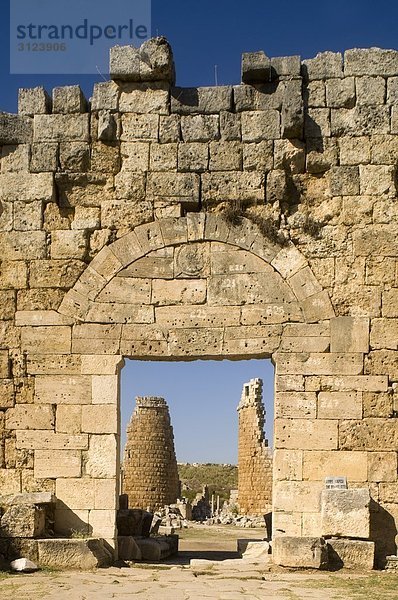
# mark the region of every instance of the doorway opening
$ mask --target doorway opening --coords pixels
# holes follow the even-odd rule
[[[175,453],[181,485],[179,497],[192,506],[195,518],[182,519],[183,526],[175,531],[180,537],[180,558],[209,557],[222,559],[236,557],[237,539],[243,537],[242,527],[245,526],[244,538],[263,539],[268,535],[263,515],[257,514],[257,519],[252,521],[247,507],[240,511],[238,488],[238,458],[245,472],[240,479],[248,489],[241,491],[242,501],[256,494],[256,484],[264,479],[264,473],[254,471],[261,468],[261,447],[267,446],[269,484],[272,489],[272,457],[274,410],[274,367],[270,360],[251,359],[238,361],[224,360],[163,361],[126,360],[120,376],[121,406],[121,464],[125,458],[126,434],[138,398],[137,408],[146,399],[159,401],[163,397],[168,405],[174,436]],[[259,379],[263,381],[261,409],[265,412],[265,420],[258,405],[251,404],[252,382]],[[208,512],[198,505],[199,498],[208,504]],[[242,459],[242,435],[246,452]],[[253,453],[252,462],[248,461],[249,452]],[[146,468],[140,458],[136,463]],[[249,404],[242,407],[242,399]]]

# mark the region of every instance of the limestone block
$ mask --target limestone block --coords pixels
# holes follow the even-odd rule
[[[323,290],[322,292],[313,295],[301,302],[301,305],[306,321],[310,323],[334,317],[335,313],[327,291]]]
[[[110,567],[113,561],[113,557],[107,548],[105,548],[103,539],[88,538],[86,539],[43,539],[38,541],[38,553],[39,557],[38,562],[41,567],[71,570],[81,570],[88,571],[100,567]]]
[[[359,167],[360,175],[360,180],[361,194],[368,195],[378,195],[387,194],[395,197],[396,192],[395,188],[394,167],[381,165],[364,165]]]
[[[275,421],[275,434],[278,448],[284,449],[333,450],[338,448],[338,420],[312,419],[301,419],[293,420],[278,418]]]
[[[345,476],[350,483],[356,481],[363,482],[367,481],[367,452],[333,451],[304,451],[303,456],[303,479],[314,481],[318,480],[324,482],[325,478],[329,476]]]
[[[95,496],[95,480],[84,478],[64,478],[58,477],[56,481],[56,488],[57,508],[61,509],[67,507],[73,510],[89,510],[93,508]]]
[[[303,134],[304,116],[302,94],[302,84],[301,80],[294,80],[286,81],[281,114],[281,135],[285,138],[301,138]]]
[[[382,313],[384,317],[398,317],[398,288],[392,288],[392,289],[384,291],[382,297]]]
[[[391,381],[398,381],[398,368],[396,352],[395,350],[376,350],[369,353],[365,360],[365,373],[373,375],[381,375],[383,374],[388,375]]]
[[[313,58],[302,61],[302,71],[305,77],[310,81],[318,79],[341,78],[343,77],[343,62],[341,53],[335,53],[327,51],[319,53]]]
[[[223,349],[223,332],[221,327],[208,330],[199,328],[200,329],[188,328],[169,329],[168,349],[168,353],[173,356],[216,356],[221,354]],[[151,342],[150,350],[153,346],[156,353],[156,346],[154,342]],[[163,343],[160,342],[160,350],[163,350]]]
[[[209,149],[208,144],[197,142],[192,142],[188,143],[182,143],[178,144],[178,170],[182,172],[187,171],[205,171],[208,169],[209,153]]]
[[[51,253],[52,259],[84,259],[87,249],[87,237],[85,231],[54,231],[52,234]]]
[[[87,375],[37,375],[35,383],[35,402],[44,404],[48,403],[53,404],[91,404],[91,377]]]
[[[388,134],[390,130],[389,115],[388,108],[384,106],[367,106],[361,105],[352,109],[331,109],[331,124],[330,131],[332,136],[339,136],[350,135],[355,137],[358,136],[378,134]]]
[[[202,306],[204,307],[192,306],[181,306],[177,313],[174,308],[162,307],[157,307],[155,310],[156,323],[162,326],[166,326],[174,328],[183,327],[217,327],[239,325],[240,310],[236,307],[232,307],[226,312],[224,308]]]
[[[78,85],[58,87],[53,89],[52,97],[53,97],[52,107],[53,113],[69,114],[70,113],[82,113],[86,111],[86,101],[82,91]]]
[[[232,87],[227,86],[211,87],[183,88],[176,87],[171,89],[171,112],[184,115],[199,113],[204,114],[219,113],[221,110],[226,111],[230,111],[232,107]]]
[[[372,349],[379,349],[383,348],[397,350],[398,348],[398,319],[384,319],[372,319],[372,325],[370,339]]]
[[[77,450],[36,450],[34,458],[34,477],[37,479],[54,478],[59,477],[66,478],[70,477],[71,478],[80,477],[81,473],[81,452]]]
[[[199,175],[192,173],[148,173],[147,192],[151,196],[178,197],[182,200],[188,200],[194,203],[199,202]]]
[[[394,50],[387,50],[373,47],[362,49],[351,49],[344,52],[344,69],[345,75],[369,75],[374,76],[379,75],[383,77],[398,75],[398,52]]]
[[[42,223],[42,201],[37,201],[27,204],[24,202],[14,202],[14,229],[18,231],[28,231],[41,229]]]
[[[53,114],[55,115],[35,115],[34,120],[34,142],[79,141],[89,141],[89,114],[73,115]]]
[[[209,202],[216,201],[239,200],[243,201],[258,200],[264,200],[265,195],[264,174],[255,172],[238,172],[229,171],[225,172],[220,172],[206,173],[202,175],[202,196],[205,201]]]
[[[154,312],[152,306],[142,306],[137,304],[127,303],[122,304],[106,302],[107,303],[95,302],[89,309],[87,315],[87,320],[96,323],[154,323]],[[80,353],[84,353],[83,348]]]
[[[327,544],[323,538],[305,537],[290,537],[278,536],[273,541],[272,550],[273,562],[278,565],[288,567],[325,569],[328,564],[328,555]]]
[[[21,491],[21,471],[13,468],[7,468],[5,469],[0,469],[0,487],[2,495],[15,494],[19,494]]]
[[[129,171],[147,171],[149,167],[149,143],[145,142],[122,142],[121,147],[122,169]]]
[[[20,430],[22,431],[17,431],[17,449],[46,450],[85,450],[88,446],[88,437],[86,434],[74,435],[63,433],[58,433],[38,430],[32,431]]]
[[[5,409],[9,408],[10,409],[14,406],[15,402],[14,387],[14,383],[12,379],[0,379],[0,408]],[[8,371],[9,367],[8,360],[8,356],[4,355],[4,361],[0,357],[0,362],[3,362],[3,375],[7,377],[9,375]]]
[[[288,418],[316,418],[316,394],[312,392],[278,392],[275,397],[275,417]]]
[[[27,172],[29,169],[29,162],[30,148],[28,144],[21,144],[17,145],[4,145],[1,152],[1,172],[16,172],[23,171]]]
[[[336,353],[332,354],[328,353],[321,354],[305,353],[293,353],[289,354],[279,353],[276,357],[278,373],[283,374],[323,375],[358,375],[362,373],[363,369],[363,358],[361,353]]]
[[[356,77],[356,85],[357,105],[371,105],[384,104],[386,92],[386,85],[384,77]]]
[[[94,535],[107,539],[107,538],[114,539],[117,534],[116,531],[116,512],[115,507],[111,510],[105,510],[95,509],[90,511],[89,516],[89,522],[90,528],[93,532]]]
[[[275,110],[267,110],[263,111],[249,111],[242,113],[241,119],[242,127],[242,142],[258,142],[262,140],[269,140],[281,138],[280,131],[280,118],[279,113]]]
[[[116,436],[111,434],[106,435],[90,435],[90,441],[89,448],[86,454],[86,459],[85,470],[87,475],[91,477],[102,478],[113,478],[116,476],[117,454],[117,447]]]
[[[341,391],[348,391],[352,390],[354,391],[383,392],[387,391],[388,383],[388,378],[384,376],[368,376],[347,376],[341,377],[331,376],[333,377],[322,376],[317,384],[320,385],[322,390]]]
[[[295,56],[273,57],[271,59],[271,65],[272,71],[275,71],[276,75],[280,77],[283,76],[288,76],[299,77],[301,69],[301,60],[299,55],[293,55]]]
[[[118,429],[117,408],[115,401],[113,404],[88,405],[82,406],[82,432],[102,434],[107,433],[117,433]]]
[[[309,81],[306,87],[303,92],[305,104],[310,108],[317,108],[326,106],[326,94],[325,83],[320,80],[315,80],[313,81]]]
[[[96,479],[95,484],[94,509],[113,510],[114,512],[117,507],[117,488],[115,479]]]
[[[15,172],[2,172],[0,175],[0,199],[6,201],[16,201],[20,200],[26,202],[30,202],[36,200],[42,200],[49,203],[53,198],[53,177],[51,173],[24,174],[22,179],[20,174]]]
[[[63,316],[53,310],[43,311],[38,310],[36,311],[19,311],[15,312],[16,326],[39,326],[62,325],[71,325],[72,323],[71,319]]]
[[[305,258],[302,253],[297,250],[294,246],[290,246],[286,248],[282,248],[278,253],[272,260],[271,265],[285,278],[290,277],[299,271],[299,270],[307,265],[307,262]]]
[[[52,430],[54,427],[54,412],[52,406],[44,405],[18,404],[13,408],[9,409],[6,414],[5,428],[15,430],[26,430],[30,429],[39,430]]]
[[[108,382],[110,385],[114,378],[109,376],[118,374],[119,370],[124,366],[124,360],[120,357],[116,357],[97,355],[81,356],[81,373],[84,375],[95,375],[98,379],[96,385],[100,390],[100,377],[105,377],[102,381],[105,390]],[[93,389],[94,385],[95,378],[93,378]]]
[[[115,302],[123,304],[149,304],[151,299],[151,280],[146,279],[123,277],[120,276],[110,280],[108,284],[96,296],[96,301],[101,302]]]
[[[208,281],[208,295],[207,300],[209,305],[217,305],[262,304],[276,304],[286,302],[294,302],[295,299],[291,291],[273,270],[267,268],[264,273],[220,275],[213,275]],[[261,302],[255,302],[260,298]]]
[[[168,85],[162,83],[142,84],[132,83],[130,84],[124,84],[120,89],[121,93],[119,103],[119,109],[121,113],[132,112],[139,114],[149,114],[151,113],[163,115],[168,115],[169,99]]]
[[[166,81],[173,84],[175,78],[173,57],[171,48],[167,41],[164,37],[158,37],[147,40],[139,49],[129,46],[115,46],[110,49],[110,70],[111,78],[115,80],[130,81]]]
[[[294,293],[299,301],[303,300],[318,293],[322,291],[322,287],[320,285],[317,281],[310,268],[307,266],[302,269],[290,277],[288,280],[289,285],[292,287]]]
[[[64,535],[69,537],[72,535],[80,535],[86,537],[90,534],[88,521],[89,519],[89,510],[80,510],[76,509],[72,510],[68,508],[56,508],[55,515],[55,521],[54,528],[56,535]],[[60,502],[59,506],[63,506]]]
[[[46,354],[56,354],[69,353],[71,348],[71,328],[66,326],[61,326],[27,327],[27,326],[21,329],[21,340],[22,348],[28,352]]]
[[[180,118],[176,115],[171,115],[169,116],[160,116],[159,127],[159,141],[162,145],[162,143],[167,143],[178,142],[180,138]]]
[[[118,134],[119,121],[115,117],[110,111],[100,111],[98,114],[97,137],[98,140],[104,142],[115,142]]]
[[[136,542],[141,552],[143,560],[153,562],[158,562],[164,558],[170,555],[170,548],[169,544],[166,539],[156,538],[136,538]]]
[[[226,251],[214,252],[210,255],[211,265],[211,273],[214,275],[242,273],[260,273],[266,266],[263,260],[249,252],[234,248],[232,250],[229,246],[225,246],[222,248]]]
[[[159,120],[159,116],[155,114],[148,114],[138,115],[127,113],[122,116],[122,133],[121,137],[122,141],[135,141],[133,140],[149,141],[153,140],[157,142],[158,136]]]
[[[308,352],[324,352],[328,351],[330,344],[329,337],[290,337],[285,335],[282,339],[279,349],[282,352],[301,352],[299,351]]]
[[[370,150],[371,152],[370,138],[366,136],[361,136],[356,138],[348,137],[340,137],[338,141],[340,152],[340,165],[356,165],[370,163]],[[374,141],[372,144],[372,153],[374,150]]]
[[[276,391],[304,391],[304,377],[300,375],[296,376],[297,375],[288,375],[284,376],[278,376],[275,382],[275,387]]]
[[[332,568],[347,568],[362,569],[367,571],[374,569],[374,563],[375,543],[361,540],[350,540],[344,539],[332,538],[327,540],[329,563]]]
[[[301,536],[302,532],[302,518],[303,514],[298,512],[285,512],[274,510],[273,513],[273,526],[274,536],[286,535],[293,536]]]
[[[351,196],[359,194],[359,188],[360,184],[358,167],[354,166],[341,166],[339,167],[332,167],[329,172],[329,178],[330,192],[332,196],[347,195]]]
[[[120,94],[119,87],[112,81],[108,81],[104,82],[94,83],[93,96],[91,102],[91,109],[94,111],[101,110],[105,110],[116,111],[118,108],[118,102]]]
[[[49,143],[33,143],[31,146],[30,171],[33,173],[37,173],[49,171],[53,172],[57,170],[58,150],[58,145]]]
[[[305,116],[304,128],[306,137],[310,137],[317,138],[331,135],[330,124],[330,109],[326,108],[309,108]]]
[[[246,52],[242,54],[242,63],[241,70],[242,82],[247,83],[255,83],[269,81],[271,77],[271,61],[262,50],[257,52]]]
[[[140,561],[142,558],[142,554],[140,549],[135,540],[133,536],[118,536],[118,556],[120,560],[131,561]]]
[[[53,375],[65,374],[76,375],[80,374],[81,362],[80,357],[67,354],[57,355],[41,355],[36,353],[28,357],[27,362],[27,370],[28,374]]]
[[[45,508],[33,505],[15,505],[9,507],[5,512],[1,518],[0,525],[0,536],[10,538],[35,538],[43,536],[45,532]]]
[[[266,305],[262,308],[247,306],[242,306],[241,317],[241,323],[244,325],[262,325],[284,323],[287,321],[300,321],[302,317],[299,305],[296,303],[279,303]]]
[[[51,100],[45,89],[42,87],[36,87],[32,88],[20,88],[18,92],[18,113],[21,115],[33,116],[35,114],[48,114],[51,110]]]
[[[152,296],[152,303],[158,306],[180,304],[203,304],[206,299],[206,280],[180,280],[176,282],[158,279],[153,279]]]
[[[6,320],[13,319],[15,314],[16,307],[16,303],[15,292],[12,290],[8,290],[4,291],[0,291],[0,320]]]
[[[391,110],[391,133],[395,134],[398,133],[398,110],[396,106],[393,106]]]
[[[46,236],[45,232],[39,231],[30,231],[26,232],[16,231],[14,232],[0,232],[0,252],[2,256],[9,260],[27,260],[45,258],[46,254]]]
[[[342,352],[368,352],[369,348],[369,319],[365,318],[345,317],[336,317],[331,319],[330,323],[331,339],[331,353]]]
[[[5,144],[13,144],[28,143],[31,141],[33,132],[32,119],[28,117],[5,113],[0,113],[0,143]]]
[[[278,449],[274,451],[273,457],[274,475],[276,480],[301,481],[303,477],[302,476],[303,470],[302,472],[303,452],[300,450],[290,450]]]
[[[5,378],[9,377],[10,369],[10,363],[8,351],[2,350],[0,350],[0,376],[1,378]]]
[[[396,480],[397,466],[397,454],[394,452],[368,452],[368,481],[375,482],[392,482]]]
[[[362,418],[362,394],[359,392],[328,392],[320,392],[318,396],[318,417],[324,419],[334,419],[338,418],[351,419],[358,419]]]
[[[120,171],[121,163],[119,152],[119,147],[99,142],[91,144],[91,167],[92,171],[105,172],[116,174]]]
[[[55,429],[57,433],[66,433],[77,434],[81,433],[81,419],[82,407],[79,405],[72,405],[68,404],[66,405],[58,405],[56,408],[56,424]]]
[[[223,141],[219,142],[210,142],[210,152],[209,171],[239,171],[242,167],[242,145],[238,142],[226,142]]]
[[[181,116],[181,134],[184,142],[207,142],[213,140],[217,140],[220,138],[219,123],[219,115],[190,115],[190,116]]]
[[[273,167],[273,142],[268,140],[264,140],[254,143],[247,143],[243,145],[243,169],[246,171],[270,171]],[[276,140],[276,142],[284,142],[284,140]]]
[[[326,105],[335,108],[352,108],[355,103],[355,84],[354,77],[346,77],[342,79],[328,79],[326,82]]]
[[[228,141],[241,141],[241,126],[240,115],[227,111],[220,111],[220,129],[221,139]]]
[[[279,347],[280,339],[277,332],[278,326],[269,325],[267,326],[255,326],[226,328],[225,331],[223,346],[223,352],[230,356],[234,355],[238,356],[248,354],[254,354],[258,352],[267,354],[271,354]]]
[[[370,513],[369,511],[370,499],[369,489],[362,488],[357,489],[335,490],[323,490],[321,499],[322,531],[323,535],[334,536],[341,536],[368,539],[370,534]]]
[[[178,145],[175,143],[171,143],[167,144],[151,144],[150,165],[150,171],[175,171],[177,168],[177,153]]]

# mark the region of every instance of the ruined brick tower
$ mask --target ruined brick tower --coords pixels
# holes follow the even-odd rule
[[[272,511],[272,455],[264,434],[265,412],[262,400],[263,383],[261,379],[255,378],[244,384],[241,399],[237,409],[239,417],[238,464],[238,501],[241,513],[250,514],[265,514]]]
[[[127,429],[127,439],[124,456],[123,485],[123,492],[129,495],[129,507],[134,508],[149,508],[153,510],[175,502],[179,493],[179,482],[175,452],[173,431],[170,421],[169,409],[165,400],[160,397],[137,397],[134,411]]]

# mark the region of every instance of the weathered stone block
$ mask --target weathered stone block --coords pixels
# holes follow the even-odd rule
[[[370,534],[370,513],[369,509],[370,501],[369,489],[347,489],[345,490],[323,490],[321,501],[322,527],[322,534],[330,536],[341,536],[368,539]]]
[[[34,120],[34,142],[81,141],[89,141],[89,114],[75,115],[69,115],[55,114],[53,115],[35,115]]]
[[[242,56],[242,65],[241,72],[242,82],[247,84],[254,83],[259,83],[269,81],[271,78],[271,61],[262,50],[257,52],[243,53]]]
[[[81,473],[81,451],[77,450],[36,450],[34,458],[34,476],[36,479],[57,478],[55,477],[69,478],[80,477]]]
[[[323,419],[328,418],[334,419],[339,418],[350,419],[358,419],[362,418],[362,396],[360,392],[325,392],[327,391],[318,393],[318,417]]]
[[[368,470],[367,456],[367,452],[331,451],[304,451],[303,456],[303,479],[313,481],[319,481],[324,482],[325,478],[329,476],[333,476],[337,477],[342,476],[347,477],[348,482],[366,482]]]
[[[181,134],[184,142],[208,142],[213,140],[217,140],[220,138],[219,123],[219,115],[194,115],[190,116],[181,116]]]
[[[278,565],[288,567],[325,569],[328,564],[328,552],[326,543],[323,538],[293,537],[288,537],[278,536],[273,541],[272,550],[273,562]]]
[[[45,89],[42,87],[37,87],[33,88],[20,88],[18,92],[18,114],[23,115],[32,116],[36,114],[48,114],[51,110],[51,100]]]
[[[115,46],[110,49],[110,74],[112,79],[126,81],[166,81],[173,84],[175,77],[173,56],[171,48],[167,41],[163,36],[146,40],[139,49],[132,46]]]
[[[16,537],[27,538],[35,538],[43,536],[45,532],[45,508],[33,505],[15,505],[9,507],[5,512],[1,518],[0,525],[0,536],[12,538]]]
[[[384,77],[361,77],[356,79],[356,83],[357,105],[371,105],[384,104],[386,92],[386,85]]]
[[[30,431],[22,430],[17,432],[17,449],[40,450],[62,450],[66,449],[79,450],[85,450],[88,446],[88,437],[86,434],[74,435],[37,430],[35,431]]]
[[[112,434],[107,435],[91,435],[89,448],[86,454],[86,461],[85,470],[87,475],[91,477],[102,478],[114,478],[116,475],[117,451],[116,436]]]
[[[298,420],[277,418],[275,421],[275,432],[278,448],[287,449],[326,450],[336,450],[338,447],[338,420],[310,419],[296,419]]]
[[[378,482],[395,481],[397,470],[397,454],[394,452],[370,452],[368,455],[368,480],[372,482]]]
[[[374,76],[379,75],[384,77],[398,75],[398,52],[394,50],[388,50],[377,48],[366,48],[364,49],[353,49],[347,50],[344,54],[344,69],[345,75],[369,75]]]
[[[199,113],[204,114],[219,113],[221,110],[226,111],[230,111],[232,107],[232,87],[228,86],[218,86],[216,87],[182,88],[175,87],[171,91],[171,112],[184,115]]]
[[[54,427],[54,412],[52,406],[25,404],[17,404],[15,407],[7,411],[6,416],[5,428],[15,430],[26,430],[30,429],[41,430],[52,430]]]
[[[335,53],[327,51],[316,54],[315,58],[304,60],[302,63],[302,70],[304,77],[310,81],[318,79],[341,78],[343,77],[343,62],[341,53]]]
[[[12,379],[0,379],[0,408],[3,409],[11,408],[14,406],[15,402],[14,383]],[[8,371],[9,367],[8,360],[8,356],[7,359],[4,359],[3,373],[6,377],[9,375]]]
[[[209,202],[222,200],[225,201],[238,199],[242,201],[259,200],[264,200],[265,193],[264,176],[262,173],[252,172],[240,172],[226,171],[228,172],[206,173],[202,175],[202,196],[204,200]]]
[[[242,142],[258,142],[262,140],[269,140],[281,138],[280,129],[280,114],[275,110],[265,110],[263,111],[249,111],[242,113],[241,119],[242,129]]]
[[[79,405],[74,405],[68,404],[66,405],[57,405],[56,410],[56,419],[55,428],[57,433],[66,433],[77,434],[81,433],[81,419],[82,407]]]
[[[89,539],[50,539],[38,541],[38,562],[41,567],[64,569],[81,570],[89,571],[95,568],[112,566],[113,558],[111,552],[105,547],[103,539],[87,538]]]
[[[331,337],[331,353],[342,352],[368,352],[369,348],[369,319],[365,318],[345,317],[336,317],[331,319],[330,323]]]
[[[290,418],[316,418],[316,394],[312,392],[277,392],[275,399],[275,417]]]
[[[69,114],[74,113],[84,113],[87,107],[87,103],[82,91],[78,85],[58,87],[53,89],[52,96],[52,107],[53,113]]]
[[[32,119],[28,117],[5,113],[0,113],[0,143],[5,144],[13,144],[28,143],[31,141],[33,133],[33,128]]]
[[[328,79],[326,82],[326,106],[334,108],[351,108],[354,106],[356,97],[355,94],[355,82],[354,77],[347,77],[342,79]]]
[[[105,404],[95,405],[88,405],[82,406],[82,432],[99,434],[110,433],[117,433],[118,426],[117,417],[117,407],[115,403],[109,405]]]
[[[344,539],[332,538],[327,540],[329,564],[332,568],[350,568],[367,570],[372,570],[374,567],[374,560],[375,546],[374,542],[358,540],[350,540]]]

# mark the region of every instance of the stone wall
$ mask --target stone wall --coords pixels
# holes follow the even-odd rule
[[[124,356],[143,359],[272,358],[276,366],[275,433],[273,509],[274,535],[309,536],[321,534],[320,495],[325,476],[346,476],[350,487],[369,487],[373,500],[371,533],[379,556],[395,551],[394,537],[398,518],[397,488],[398,272],[396,163],[398,143],[398,52],[378,49],[348,50],[344,55],[326,52],[303,62],[297,57],[267,59],[263,53],[243,56],[243,85],[184,89],[175,87],[171,50],[162,38],[145,43],[140,50],[117,48],[111,52],[111,81],[95,85],[90,105],[75,86],[54,89],[51,102],[44,89],[20,90],[18,115],[0,114],[1,171],[0,176],[0,430],[0,487],[8,492],[48,490],[57,494],[56,526],[60,531],[75,520],[84,521],[95,535],[114,540],[118,485],[118,373]]]
[[[127,429],[127,437],[124,455],[122,492],[128,495],[130,508],[140,508],[154,511],[167,505],[175,503],[179,495],[179,480],[174,445],[173,429],[170,423],[170,417],[168,407],[164,399],[156,397],[136,397],[136,405]]]
[[[262,397],[263,383],[261,379],[255,378],[244,384],[241,399],[237,409],[239,417],[238,442],[238,502],[241,513],[252,515],[264,515],[272,511],[272,453],[268,446],[268,441],[265,437],[264,429],[265,421],[265,410]]]

